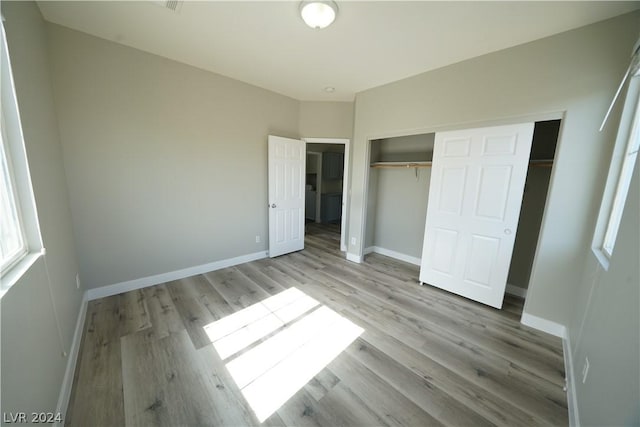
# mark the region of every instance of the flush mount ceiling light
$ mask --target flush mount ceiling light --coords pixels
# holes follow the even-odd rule
[[[334,22],[338,11],[337,4],[333,1],[303,1],[300,5],[300,13],[302,18],[309,27],[316,29],[320,29],[325,28]]]

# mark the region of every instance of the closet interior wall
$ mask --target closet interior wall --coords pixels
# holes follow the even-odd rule
[[[367,230],[365,244],[366,248],[378,248],[410,258],[420,259],[421,255],[431,171],[431,167],[377,167],[370,169],[369,181]],[[423,162],[432,160],[435,133],[380,139],[371,141],[370,159],[371,163],[386,162]]]
[[[552,171],[553,163],[541,165],[534,162],[529,164],[525,186],[520,215],[507,282],[510,285],[521,289],[521,294],[525,293],[528,286],[533,264]],[[552,160],[554,157],[561,121],[556,120],[535,123],[530,159],[534,161],[545,160]]]

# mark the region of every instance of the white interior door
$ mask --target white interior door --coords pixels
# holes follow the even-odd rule
[[[304,249],[305,203],[305,168],[306,164],[305,143],[301,140],[290,139],[269,135],[268,140],[268,178],[269,212],[269,256],[273,257]]]
[[[497,308],[501,308],[515,239],[533,135],[534,123],[436,133],[420,277],[420,281]]]

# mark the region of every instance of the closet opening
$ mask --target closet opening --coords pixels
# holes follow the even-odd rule
[[[531,152],[515,241],[507,282],[507,293],[520,297],[524,299],[526,295],[535,255],[552,172],[553,165],[560,128],[561,120],[535,122]]]
[[[367,203],[364,245],[364,254],[377,253],[419,266],[421,264],[426,215],[428,206],[435,133],[421,134],[370,140],[370,164],[367,195]],[[525,299],[534,259],[551,176],[561,120],[535,121],[529,161],[516,234],[507,280],[506,293]],[[509,303],[503,307],[509,310]]]

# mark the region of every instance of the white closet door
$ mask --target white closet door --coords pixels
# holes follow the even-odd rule
[[[306,166],[305,143],[301,140],[290,139],[271,135],[268,138],[268,185],[269,207],[269,256],[273,257],[304,249],[305,203],[305,170]]]
[[[501,308],[515,239],[533,135],[534,123],[436,133],[420,277],[420,281],[497,308]]]

